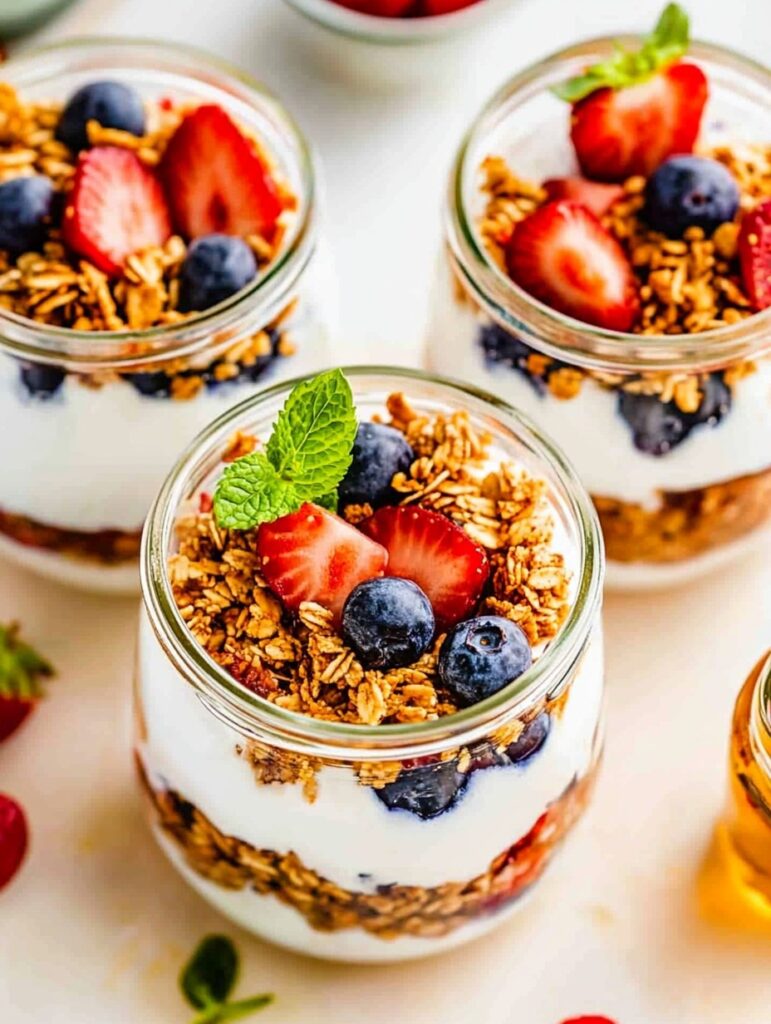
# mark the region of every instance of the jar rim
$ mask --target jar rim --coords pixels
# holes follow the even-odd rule
[[[605,56],[617,45],[630,46],[640,43],[640,34],[589,39],[547,55],[508,80],[484,105],[462,139],[450,172],[445,221],[453,268],[461,275],[463,285],[491,318],[507,330],[533,338],[548,355],[588,368],[606,372],[649,372],[709,370],[771,351],[771,307],[734,324],[693,334],[672,335],[619,332],[590,325],[551,308],[521,289],[493,262],[477,234],[473,215],[466,209],[465,196],[470,177],[478,174],[479,166],[471,166],[478,145],[507,104],[526,101],[566,77],[566,65]],[[771,110],[771,70],[732,49],[696,40],[690,45],[688,57],[742,76],[763,94],[760,101]]]
[[[49,79],[73,69],[67,63],[68,56],[115,50],[130,57],[144,52],[149,60],[144,66],[150,80],[166,60],[190,61],[192,66],[178,68],[178,76],[216,89],[271,119],[290,141],[298,175],[300,208],[286,242],[273,262],[245,288],[215,306],[177,322],[140,329],[85,331],[41,323],[8,310],[0,309],[0,349],[16,357],[92,373],[102,369],[123,369],[194,354],[215,341],[225,341],[260,309],[266,323],[278,315],[291,299],[291,292],[314,252],[316,221],[316,178],[314,153],[296,121],[273,92],[245,71],[200,48],[151,38],[110,36],[81,36],[27,50],[5,63],[2,77],[13,85],[37,81],[36,70],[48,59],[60,57],[61,64],[42,76]]]
[[[757,668],[758,675],[753,690],[752,701],[750,713],[750,737],[754,755],[771,782],[771,649]]]
[[[173,466],[154,503],[143,532],[140,568],[143,600],[156,638],[176,669],[195,689],[212,712],[239,731],[310,756],[393,760],[439,752],[458,743],[482,738],[505,719],[514,717],[540,695],[555,694],[581,656],[600,610],[604,569],[604,549],[598,518],[587,492],[563,453],[523,414],[499,398],[461,382],[404,367],[358,366],[341,368],[349,379],[376,378],[383,387],[407,387],[411,381],[436,387],[478,413],[505,425],[548,469],[563,490],[568,512],[575,522],[579,560],[574,599],[567,618],[544,652],[522,676],[488,699],[451,715],[424,722],[370,726],[326,721],[279,707],[242,686],[205,652],[190,632],[174,601],[166,563],[166,554],[181,501],[186,497],[189,481],[214,452],[221,452],[235,428],[280,397],[284,397],[304,377],[278,384],[228,410],[197,436]]]

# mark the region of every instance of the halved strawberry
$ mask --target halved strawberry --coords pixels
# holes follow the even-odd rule
[[[369,15],[381,17],[398,17],[406,13],[407,9],[412,5],[413,0],[336,0],[342,6]]]
[[[14,733],[31,712],[34,706],[34,701],[13,697],[0,696],[0,743]]]
[[[771,199],[768,199],[744,215],[741,224],[738,242],[739,257],[744,286],[755,310],[759,311],[771,307]]]
[[[630,331],[638,315],[639,303],[636,280],[631,266],[619,243],[584,206],[574,202],[563,200],[545,204],[516,226],[508,246],[507,255],[510,276],[523,289],[550,307],[585,322],[616,331]]]
[[[624,189],[619,185],[594,182],[579,177],[552,178],[544,182],[543,186],[550,200],[555,201],[564,199],[579,203],[588,209],[599,218],[603,216],[613,204],[624,195]]]
[[[276,184],[251,140],[246,137],[223,109],[215,104],[205,104],[196,108],[183,119],[169,141],[160,164],[160,174],[165,186],[176,229],[188,239],[214,233],[244,236],[255,233],[271,239],[283,206]]]
[[[154,172],[129,150],[111,146],[98,146],[82,154],[79,159],[72,190],[65,209],[62,226],[63,239],[68,246],[107,274],[120,275],[127,256],[140,249],[165,243],[172,231],[168,208],[160,183]]]
[[[306,503],[298,511],[259,526],[257,537],[257,550],[262,560],[262,573],[270,587],[278,594],[286,607],[296,610],[303,601],[317,602],[330,610],[339,618],[345,600],[354,587],[365,580],[383,575],[388,558],[385,550],[343,519],[311,503]]]
[[[446,628],[465,617],[476,606],[489,574],[489,564],[485,550],[470,538],[462,528],[440,513],[414,506],[388,506],[380,509],[359,525],[361,530],[384,547],[388,553],[387,574],[411,580],[420,586],[431,602],[439,628]]]
[[[708,95],[707,79],[699,67],[686,61],[670,65],[645,81],[617,89],[605,87],[591,93],[573,106],[571,122],[571,138],[583,175],[600,181],[617,182],[633,175],[649,175],[669,156],[692,152],[699,130],[702,114]]]
[[[420,14],[431,16],[449,14],[473,5],[480,0],[422,0],[418,8]]]
[[[0,889],[7,885],[17,872],[24,858],[28,843],[28,832],[25,815],[19,804],[10,797],[0,793]]]

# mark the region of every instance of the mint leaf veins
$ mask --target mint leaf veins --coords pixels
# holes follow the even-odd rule
[[[357,423],[351,388],[342,371],[336,369],[301,382],[293,389],[278,416],[264,451],[250,453],[226,467],[215,490],[213,504],[216,520],[221,527],[245,530],[296,511],[306,501],[317,501],[328,508],[335,505],[337,487],[349,467],[357,428]]]

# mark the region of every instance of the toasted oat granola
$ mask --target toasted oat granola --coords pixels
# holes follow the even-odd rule
[[[290,618],[260,574],[255,531],[226,531],[218,528],[207,500],[199,509],[182,515],[177,524],[178,550],[168,561],[175,602],[195,638],[216,661],[251,690],[284,708],[325,720],[365,724],[420,722],[458,710],[436,674],[437,653],[444,635],[414,665],[383,671],[365,669],[339,634],[329,610],[315,603],[303,603],[296,618]],[[417,413],[401,394],[393,394],[388,401],[389,424],[402,431],[417,456],[408,474],[397,474],[392,483],[404,503],[416,503],[446,514],[487,550],[491,566],[490,592],[482,601],[480,612],[502,615],[519,624],[535,648],[556,636],[569,611],[569,575],[562,554],[553,549],[553,530],[543,482],[507,462],[490,471],[487,464],[489,439],[477,433],[465,412],[430,416]],[[258,773],[280,771],[265,765],[265,758],[247,751]],[[356,505],[342,511],[349,521],[357,522],[366,510]],[[244,450],[244,436],[239,434],[228,453]]]
[[[164,245],[139,252],[129,257],[123,277],[111,279],[87,261],[69,252],[61,242],[59,229],[52,225],[42,252],[29,252],[16,256],[0,248],[0,307],[42,323],[86,331],[140,330],[174,323],[191,315],[178,311],[178,275],[188,247],[182,238],[174,234]],[[23,175],[42,174],[50,178],[61,197],[71,189],[78,156],[54,137],[63,102],[24,101],[8,83],[0,83],[0,182]],[[146,165],[155,166],[160,160],[167,142],[191,106],[163,101],[148,105],[148,130],[143,137],[90,122],[88,132],[91,145],[109,145],[131,149]],[[279,249],[297,200],[278,178],[270,155],[260,146],[261,157],[273,168],[286,209],[271,240],[256,235],[246,238],[262,268],[272,261]]]

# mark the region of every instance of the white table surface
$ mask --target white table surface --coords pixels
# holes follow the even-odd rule
[[[0,749],[0,789],[16,796],[28,810],[32,849],[22,873],[0,897],[0,1022],[8,1024],[184,1024],[190,1017],[175,988],[178,968],[204,932],[224,930],[235,936],[245,961],[240,993],[273,989],[279,1002],[254,1020],[284,1024],[552,1024],[577,1013],[606,1013],[622,1024],[769,1024],[771,935],[718,919],[699,897],[697,876],[722,799],[730,708],[748,668],[771,642],[771,556],[706,579],[695,587],[653,596],[609,598],[606,611],[609,705],[607,755],[595,803],[538,897],[514,922],[476,944],[436,960],[384,969],[328,965],[280,952],[231,927],[181,882],[149,839],[137,804],[129,749],[127,704],[136,604],[76,594],[0,565],[0,621],[15,617],[60,670],[49,698],[21,732]],[[82,0],[37,37],[44,40],[85,33],[120,33],[170,38],[207,47],[264,79],[285,99],[319,149],[327,183],[329,226],[342,289],[342,324],[337,351],[339,362],[375,359],[417,364],[438,234],[438,211],[446,169],[459,134],[492,88],[520,66],[580,36],[650,26],[660,0],[621,4],[614,0],[523,0],[478,39],[447,80],[418,88],[373,91],[317,72],[297,44],[297,16],[276,0]],[[767,0],[690,0],[699,36],[739,47],[760,59],[768,57],[771,32]]]

